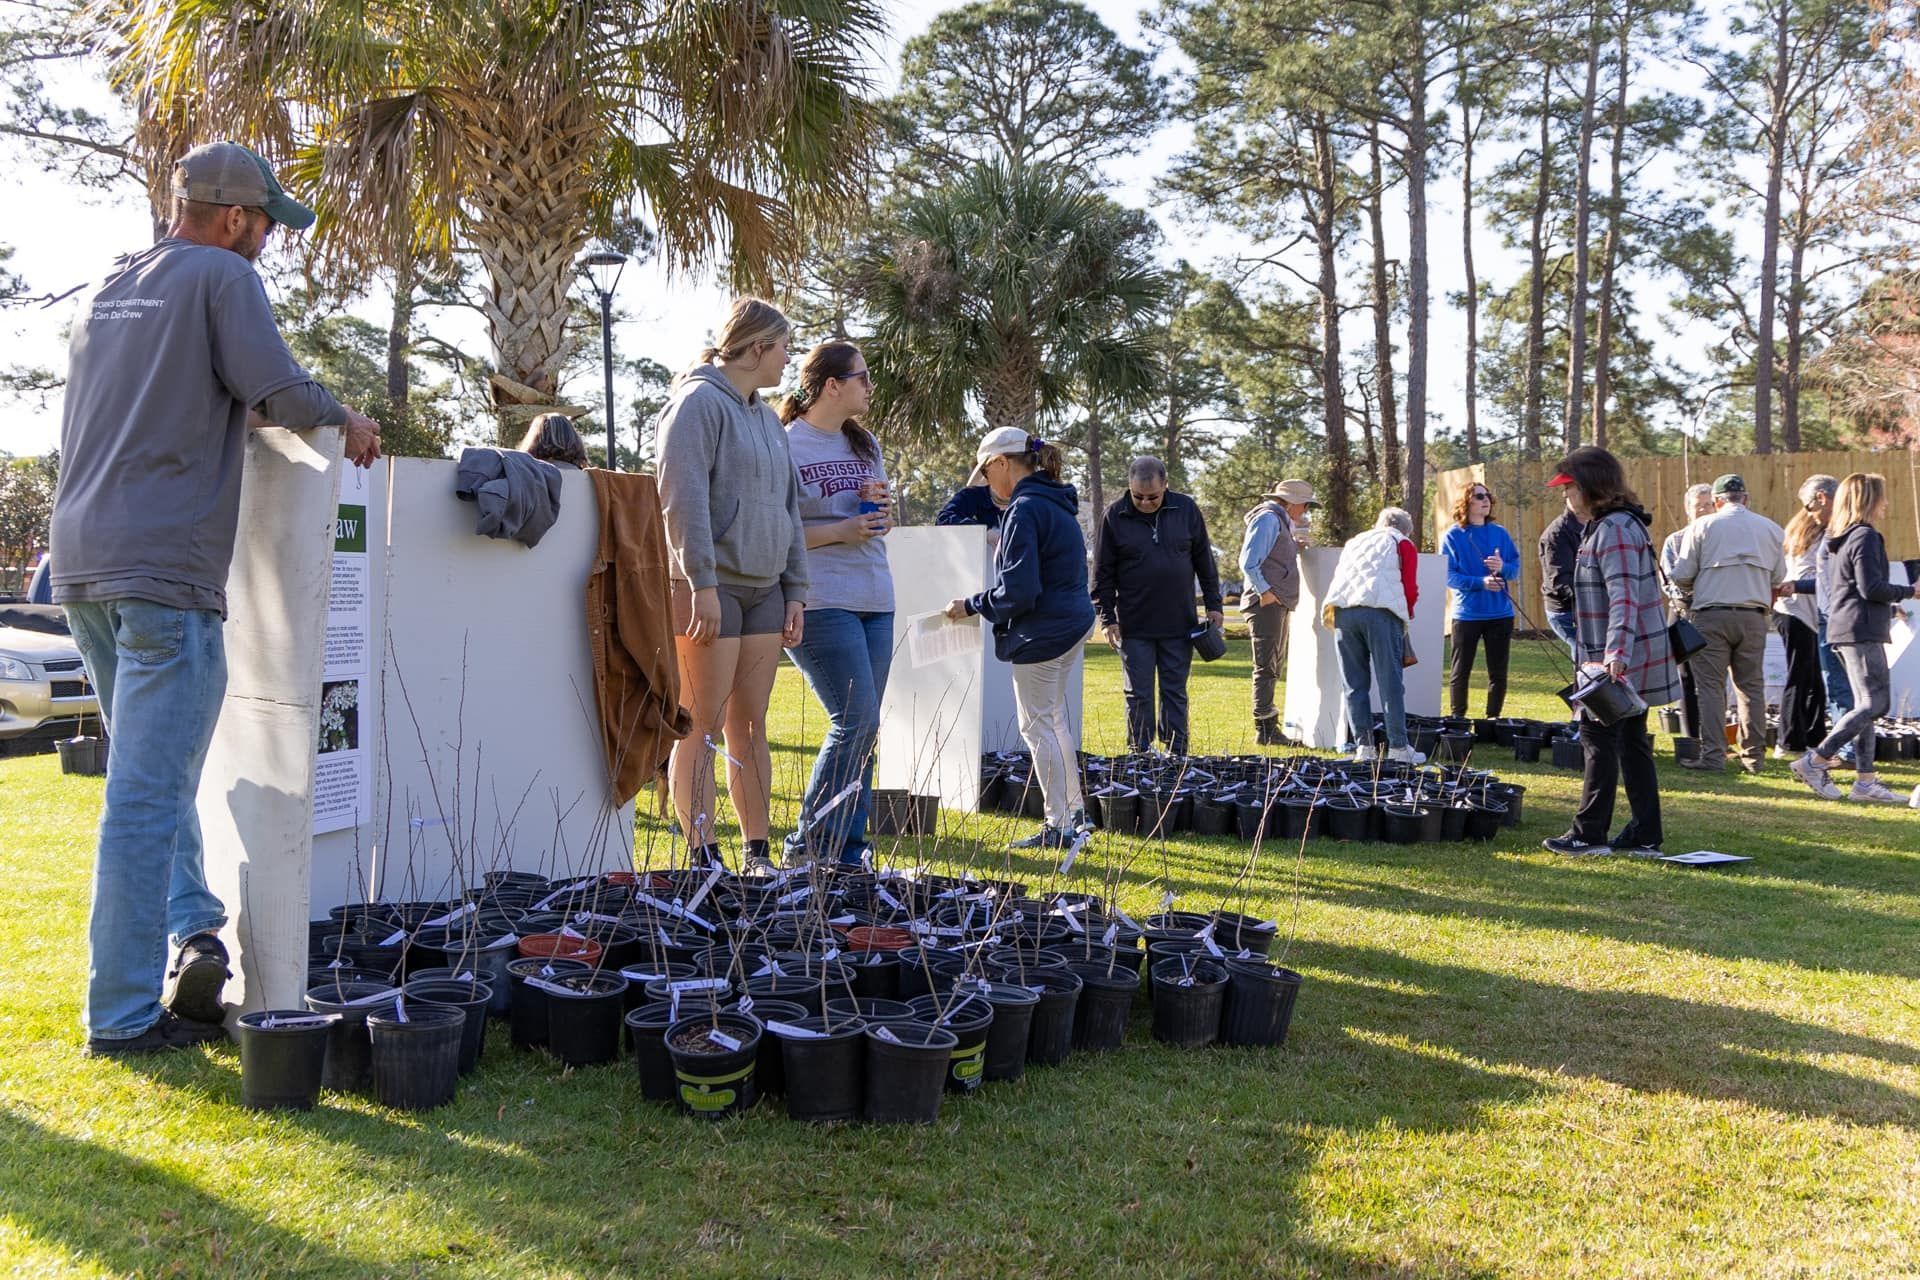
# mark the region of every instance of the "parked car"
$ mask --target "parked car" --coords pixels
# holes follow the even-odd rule
[[[64,611],[55,605],[0,605],[0,749],[17,750],[37,745],[42,749],[53,740],[80,732],[83,720],[91,721],[97,733],[99,706],[66,623]]]

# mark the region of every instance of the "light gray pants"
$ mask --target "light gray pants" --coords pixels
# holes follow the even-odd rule
[[[1011,668],[1020,735],[1032,753],[1035,776],[1041,785],[1047,826],[1066,829],[1070,816],[1084,807],[1077,757],[1077,746],[1067,713],[1067,675],[1080,657],[1078,644],[1056,659],[1035,663],[1016,663]]]

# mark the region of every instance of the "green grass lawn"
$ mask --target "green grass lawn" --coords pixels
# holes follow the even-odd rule
[[[238,1053],[223,1045],[135,1065],[84,1059],[76,1020],[85,972],[84,920],[99,779],[63,778],[49,757],[0,760],[0,870],[11,900],[0,927],[0,1268],[31,1275],[838,1275],[1883,1276],[1920,1274],[1920,814],[1817,802],[1773,763],[1766,777],[1711,780],[1663,764],[1668,849],[1718,848],[1755,855],[1746,869],[1713,874],[1633,861],[1556,859],[1537,842],[1565,829],[1579,779],[1545,766],[1492,765],[1529,786],[1525,822],[1489,846],[1310,845],[1304,852],[1186,836],[1151,846],[1100,839],[1075,867],[1075,880],[1119,882],[1122,904],[1138,915],[1170,888],[1192,908],[1239,900],[1280,921],[1287,962],[1307,975],[1288,1045],[1279,1051],[1162,1050],[1140,1029],[1121,1053],[1074,1059],[948,1106],[932,1129],[803,1128],[772,1106],[717,1128],[642,1102],[630,1066],[568,1071],[493,1034],[484,1064],[449,1108],[416,1117],[331,1093],[307,1116],[257,1115],[239,1108]],[[1238,641],[1226,660],[1194,671],[1195,750],[1247,750],[1246,644]],[[773,729],[782,818],[789,814],[822,719],[790,669],[778,685]],[[976,850],[1015,828],[950,813],[931,855],[1055,884],[1046,865]],[[1123,736],[1116,661],[1089,650],[1087,747],[1115,751]],[[1554,680],[1543,648],[1521,645],[1512,714],[1552,716]],[[1897,790],[1920,782],[1912,766],[1885,771]]]

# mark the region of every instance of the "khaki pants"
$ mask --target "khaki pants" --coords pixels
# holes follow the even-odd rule
[[[1689,617],[1705,639],[1706,646],[1688,661],[1696,682],[1700,720],[1699,735],[1701,763],[1722,766],[1725,760],[1726,678],[1731,670],[1737,698],[1739,753],[1743,760],[1757,766],[1764,762],[1766,718],[1764,659],[1766,639],[1770,632],[1768,611],[1709,607],[1694,611]]]

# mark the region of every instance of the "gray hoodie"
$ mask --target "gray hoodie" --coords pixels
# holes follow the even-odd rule
[[[678,380],[659,421],[658,481],[673,573],[697,590],[724,584],[755,588],[780,584],[786,603],[804,603],[809,583],[799,487],[784,431],[775,413],[757,395],[745,400],[715,366],[703,363]]]

